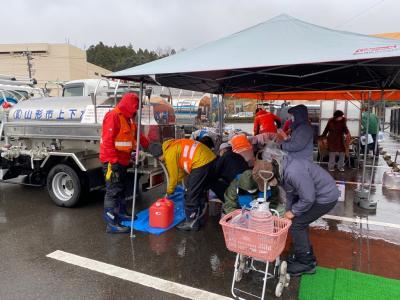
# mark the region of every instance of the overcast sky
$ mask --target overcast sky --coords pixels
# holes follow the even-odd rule
[[[0,43],[19,43],[32,42],[63,43],[68,40],[72,44],[82,48],[101,41],[109,45],[125,45],[131,42],[135,48],[144,48],[153,49],[170,46],[176,49],[184,48],[189,49],[209,41],[220,38],[284,13],[305,21],[332,28],[367,34],[400,31],[400,0],[195,0],[51,0],[2,0],[2,32],[0,36]]]

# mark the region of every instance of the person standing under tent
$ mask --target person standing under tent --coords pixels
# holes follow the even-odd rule
[[[372,135],[373,143],[369,144],[368,143],[367,153],[368,151],[368,154],[371,149],[373,153],[373,155],[377,156],[378,154],[378,147],[376,147],[376,153],[374,152],[375,150],[375,145],[377,142],[377,138],[379,131],[379,119],[371,110],[368,114],[368,109],[364,109],[362,116],[361,124],[362,134],[365,134],[367,130],[367,125],[368,127],[368,134]],[[369,126],[368,123],[368,115],[369,113]]]
[[[281,119],[277,116],[268,111],[264,110],[260,108],[257,108],[255,113],[254,124],[254,135],[256,135],[264,133],[276,133],[278,128],[282,127],[281,126]]]
[[[334,112],[333,117],[328,122],[321,136],[327,136],[328,147],[329,155],[329,160],[328,167],[329,171],[333,172],[335,167],[336,157],[339,156],[337,167],[340,172],[344,172],[345,148],[345,143],[344,134],[346,137],[346,142],[349,142],[351,138],[350,133],[347,127],[346,122],[343,111],[339,110]]]
[[[223,199],[225,186],[221,186],[215,173],[216,155],[205,145],[200,142],[189,139],[169,139],[162,144],[156,143],[150,144],[149,151],[153,156],[164,162],[165,162],[169,177],[169,184],[167,188],[167,194],[172,194],[179,182],[183,180],[185,174],[188,174],[187,187],[187,192],[185,196],[185,208],[186,220],[177,226],[177,229],[187,231],[198,231],[207,207],[205,191],[209,188],[216,194],[219,199]]]
[[[104,218],[107,224],[106,232],[111,233],[124,233],[129,232],[129,228],[121,225],[121,221],[131,220],[131,216],[128,213],[126,203],[126,183],[127,169],[131,160],[131,154],[136,148],[136,144],[137,126],[134,121],[138,110],[139,100],[136,94],[132,93],[126,93],[116,107],[105,115],[103,122],[100,144],[100,161],[102,162],[106,185],[106,192],[104,200]],[[146,137],[141,134],[140,143],[142,147],[147,148],[149,143]]]
[[[313,142],[314,134],[312,126],[310,124],[309,120],[307,107],[304,105],[298,105],[289,109],[288,113],[292,115],[291,136],[287,138],[283,141],[281,146],[283,150],[287,152],[289,156],[296,158],[306,158],[313,162]]]

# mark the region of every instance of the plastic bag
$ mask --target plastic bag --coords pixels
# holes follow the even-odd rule
[[[377,139],[378,143],[385,141],[384,140],[384,134],[381,130],[378,134]]]
[[[371,134],[368,134],[368,144],[372,144],[373,143],[373,139]],[[365,145],[365,134],[361,136],[360,141],[363,146]]]
[[[271,142],[267,144],[262,151],[262,159],[268,161],[272,161],[273,159],[277,160],[281,160],[285,154],[285,152],[281,150],[275,142]]]

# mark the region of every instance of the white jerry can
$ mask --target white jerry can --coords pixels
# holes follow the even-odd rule
[[[344,202],[345,200],[345,182],[339,182],[336,184],[339,190],[340,194],[338,200],[340,202]]]

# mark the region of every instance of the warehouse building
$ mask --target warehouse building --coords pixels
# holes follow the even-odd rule
[[[36,79],[39,87],[44,87],[46,82],[65,81],[87,78],[99,78],[104,75],[111,72],[111,71],[87,62],[86,51],[69,44],[28,43],[30,44],[0,44],[0,74],[6,74],[18,77],[28,77]],[[60,91],[55,84],[48,84],[47,87],[52,89],[51,94],[56,96]]]

